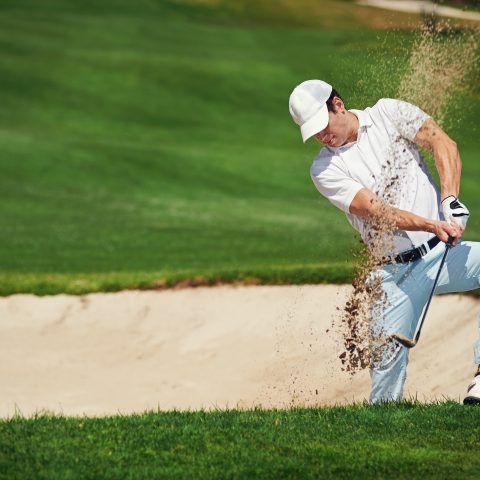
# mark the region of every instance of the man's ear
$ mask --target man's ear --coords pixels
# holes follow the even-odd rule
[[[332,105],[334,110],[334,113],[341,113],[345,112],[345,106],[343,102],[340,98],[335,96],[332,101]]]

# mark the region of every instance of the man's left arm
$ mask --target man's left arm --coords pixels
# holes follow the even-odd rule
[[[454,223],[465,228],[469,214],[468,210],[458,199],[460,188],[460,184],[462,164],[456,143],[431,119],[427,119],[423,124],[418,131],[415,138],[415,142],[433,153],[437,170],[439,174],[441,191],[442,207],[445,218],[448,223]]]
[[[415,142],[422,147],[434,153],[435,163],[440,177],[441,195],[442,200],[449,196],[459,197],[460,181],[462,165],[458,149],[456,144],[432,119],[428,119],[420,128],[417,133],[415,138]]]

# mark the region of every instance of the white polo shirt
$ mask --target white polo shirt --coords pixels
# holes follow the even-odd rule
[[[444,219],[440,212],[441,199],[439,192],[432,179],[424,161],[413,142],[420,127],[430,117],[418,107],[403,101],[391,99],[381,99],[373,107],[362,110],[350,110],[359,119],[359,127],[356,141],[337,148],[326,146],[320,150],[311,167],[311,177],[317,189],[336,206],[344,211],[350,223],[360,234],[364,241],[368,241],[368,228],[363,217],[352,215],[349,211],[350,204],[360,189],[367,188],[393,206],[432,220]],[[396,251],[400,252],[421,244],[434,235],[427,232],[400,231],[395,231],[394,246]]]

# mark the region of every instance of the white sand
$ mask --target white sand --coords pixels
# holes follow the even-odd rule
[[[216,287],[154,292],[131,291],[112,294],[94,294],[77,297],[64,295],[45,297],[16,295],[0,299],[0,417],[12,416],[16,411],[26,416],[42,410],[69,415],[98,415],[139,412],[149,409],[187,409],[265,406],[270,407],[340,403],[365,400],[369,393],[369,374],[364,372],[352,378],[341,370],[338,356],[341,351],[339,335],[330,329],[336,306],[342,306],[350,287],[326,286],[281,286],[275,287]],[[476,316],[480,306],[478,301],[468,297],[445,296],[434,298],[419,345],[412,351],[406,388],[407,393],[425,401],[447,397],[460,400],[474,371],[472,348],[477,332]]]

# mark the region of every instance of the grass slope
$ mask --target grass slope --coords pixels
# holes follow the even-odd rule
[[[232,10],[227,2],[186,3],[163,1],[135,1],[76,2],[65,0],[36,1],[3,1],[0,6],[0,169],[0,295],[21,292],[49,293],[106,290],[171,284],[184,279],[201,277],[204,283],[253,278],[264,283],[343,281],[351,279],[357,242],[344,216],[316,192],[307,174],[312,157],[318,149],[314,144],[303,146],[285,105],[292,87],[307,77],[330,79],[353,107],[364,107],[381,97],[394,95],[413,36],[408,32],[388,33],[351,27],[365,9],[346,2],[329,2],[341,28],[309,28],[314,17],[320,22],[320,12],[300,15],[294,3],[284,1],[286,10],[279,14],[273,2],[266,2],[261,9],[253,9],[247,0]],[[467,91],[455,102],[462,119],[450,127],[462,150],[465,178],[462,198],[473,213],[467,238],[478,238],[480,201],[476,193],[479,165],[475,139],[480,104],[478,91]]]
[[[406,478],[455,478],[470,479],[478,478],[480,460],[476,452],[480,445],[480,412],[478,408],[462,406],[452,402],[427,405],[404,403],[373,406],[362,405],[316,409],[295,409],[287,411],[235,411],[146,413],[138,415],[97,418],[69,418],[40,415],[27,419],[20,417],[0,421],[0,479],[75,479],[206,478],[266,478],[270,479],[293,478]]]

